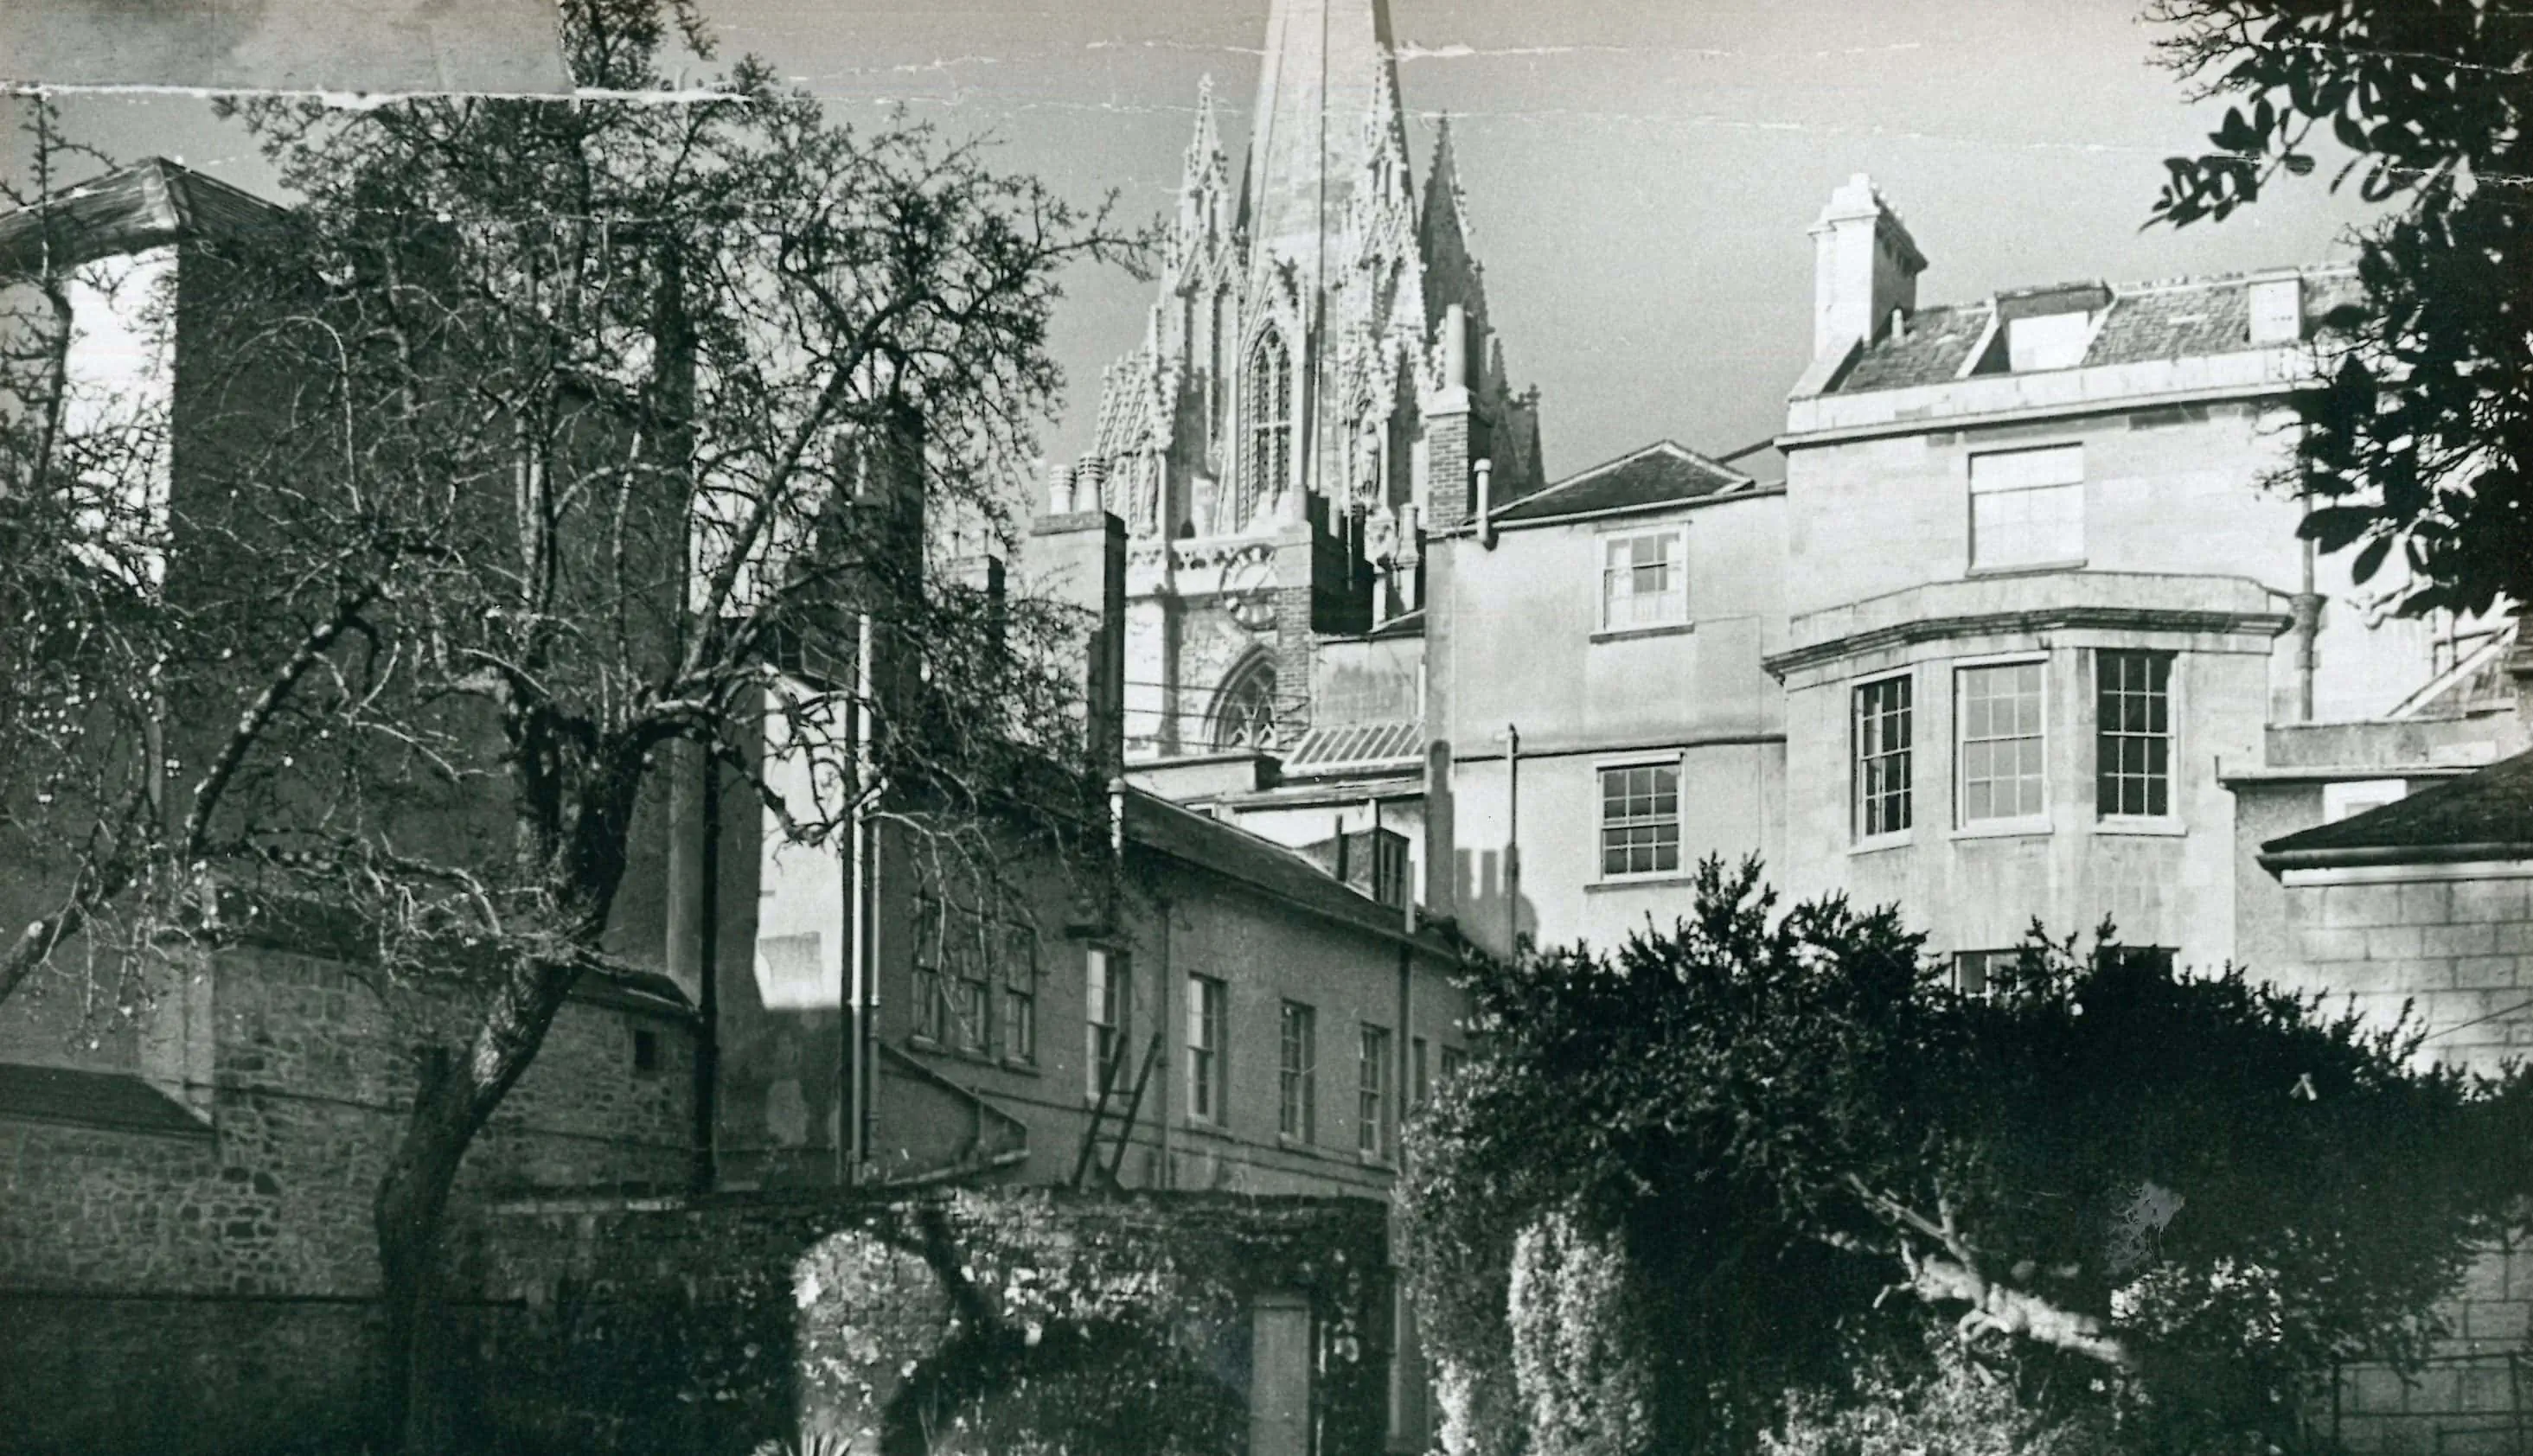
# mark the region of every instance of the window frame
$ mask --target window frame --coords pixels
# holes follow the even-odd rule
[[[2044,833],[2051,829],[2051,779],[2050,751],[2055,727],[2050,710],[2051,663],[2047,652],[1957,660],[1951,664],[1952,676],[1950,748],[1952,752],[1953,835],[1969,837]],[[1966,679],[1972,672],[2033,667],[2041,673],[2037,694],[2039,721],[2038,811],[2029,814],[1997,815],[1973,820],[1969,814],[1968,714],[1964,711]],[[2009,741],[1992,736],[1979,741]]]
[[[1000,1055],[1007,1062],[1033,1067],[1038,1057],[1038,990],[1041,974],[1038,956],[1038,937],[1034,927],[1016,919],[1002,922],[1002,961],[1000,977],[1001,1015],[998,1025]]]
[[[1294,459],[1295,370],[1291,350],[1281,327],[1271,320],[1264,324],[1248,350],[1239,420],[1240,472],[1246,488],[1234,491],[1235,520],[1216,524],[1217,535],[1249,530],[1260,512],[1272,504],[1290,483]]]
[[[1280,744],[1280,681],[1274,662],[1264,654],[1253,654],[1224,680],[1211,711],[1208,734],[1214,752],[1274,751]]]
[[[917,1042],[933,1046],[946,1045],[949,1017],[945,971],[948,904],[941,897],[919,894],[914,899],[910,997],[913,1019],[909,1035]]]
[[[1280,1004],[1278,1030],[1278,1136],[1281,1140],[1301,1145],[1316,1144],[1316,1007],[1285,998]]]
[[[2095,821],[2106,828],[2169,826],[2179,819],[2177,771],[2179,760],[2179,654],[2166,648],[2094,648],[2091,653],[2093,715],[2093,800]],[[2105,715],[2109,694],[2105,670],[2113,661],[2159,665],[2162,677],[2160,691],[2163,730],[2135,732],[2110,728]],[[2161,774],[2113,774],[2106,766],[2105,752],[2116,739],[2162,743]],[[2132,812],[2105,805],[2106,781],[2136,779],[2145,783],[2150,800],[2158,776],[2164,801],[2162,811]],[[2146,694],[2151,702],[2152,689]]]
[[[2089,560],[2090,531],[2087,465],[2083,440],[1972,451],[1964,463],[1966,570],[1974,575],[2078,568]],[[2076,504],[2076,550],[2071,555],[2035,556],[2003,561],[1981,559],[1978,500],[1984,495],[1992,497],[2034,494],[2042,492],[2073,492]],[[1978,464],[1983,460],[2034,455],[2071,450],[2077,463],[2074,479],[2038,485],[1993,487],[1983,492],[1978,485]]]
[[[1356,1151],[1367,1162],[1388,1162],[1391,1140],[1387,1121],[1391,1077],[1392,1034],[1389,1027],[1363,1021],[1359,1026],[1357,1134]]]
[[[1127,1076],[1123,1063],[1132,1012],[1132,961],[1130,954],[1114,947],[1093,945],[1085,948],[1084,1013],[1086,1099],[1095,1102],[1102,1094],[1103,1070],[1114,1063],[1120,1082]],[[1111,1085],[1108,1091],[1112,1097],[1120,1088]]]
[[[1639,758],[1594,764],[1594,781],[1600,804],[1595,828],[1599,883],[1624,883],[1674,879],[1682,874],[1684,817],[1681,808],[1684,774],[1681,758],[1675,756],[1656,759]],[[1663,844],[1658,833],[1666,822],[1658,813],[1636,816],[1615,826],[1610,815],[1610,775],[1648,771],[1671,774],[1670,866],[1660,863]],[[1653,829],[1658,834],[1652,844],[1654,863],[1649,869],[1610,869],[1611,834],[1614,830]],[[1645,796],[1658,804],[1662,795],[1659,778]]]
[[[1222,978],[1192,972],[1186,978],[1187,1006],[1186,1030],[1188,1118],[1194,1124],[1218,1129],[1227,1126],[1228,1065],[1228,985]]]
[[[1947,959],[1948,984],[1957,994],[1975,999],[1984,999],[1993,993],[1995,982],[1995,966],[2000,963],[2011,965],[2019,962],[2020,949],[1991,949],[1954,950]],[[1976,972],[1976,985],[1971,985],[1973,966]]]
[[[996,958],[989,932],[996,922],[978,910],[953,908],[950,918],[956,922],[955,938],[945,930],[943,956],[950,1021],[942,1030],[954,1034],[942,1044],[963,1056],[988,1060],[995,1048],[994,1009],[999,989]]]
[[[1597,630],[1598,635],[1623,635],[1631,633],[1674,629],[1690,625],[1689,569],[1686,523],[1607,530],[1596,535],[1598,586]],[[1622,570],[1630,574],[1645,568],[1632,560],[1623,568],[1613,564],[1612,555],[1619,547],[1657,538],[1667,541],[1671,549],[1662,563],[1678,576],[1676,585],[1656,596],[1677,599],[1674,607],[1661,615],[1649,618],[1632,613],[1624,622],[1614,619],[1614,586]],[[1642,600],[1631,591],[1625,599],[1631,603]]]
[[[1915,732],[1914,669],[1911,668],[1855,680],[1851,690],[1851,839],[1856,845],[1871,846],[1907,842],[1914,835],[1916,740]],[[1866,750],[1867,696],[1878,689],[1899,688],[1901,699],[1896,714],[1905,740],[1896,749],[1886,746],[1871,755]],[[1869,768],[1876,760],[1897,759],[1899,767],[1898,824],[1874,828],[1873,800],[1893,797],[1887,787],[1879,794],[1868,792]],[[1887,723],[1895,714],[1885,711],[1876,716]]]

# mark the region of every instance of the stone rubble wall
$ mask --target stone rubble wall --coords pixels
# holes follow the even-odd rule
[[[855,1453],[899,1450],[917,1430],[929,1430],[935,1450],[1081,1449],[1241,1453],[1250,1447],[1250,1310],[1261,1296],[1296,1295],[1310,1304],[1320,1373],[1311,1397],[1324,1456],[1381,1451],[1386,1425],[1389,1284],[1384,1204],[1374,1200],[1180,1194],[1102,1195],[1001,1187],[926,1194],[726,1194],[700,1198],[521,1201],[487,1210],[472,1274],[481,1293],[476,1407],[464,1416],[479,1440],[505,1450],[744,1453],[770,1439]],[[972,1293],[953,1294],[936,1271],[946,1267]]]
[[[414,992],[379,990],[375,974],[337,961],[248,945],[216,956],[208,1124],[196,1136],[169,1136],[0,1119],[0,1449],[16,1452],[217,1452],[269,1450],[282,1436],[338,1434],[358,1427],[373,1354],[378,1275],[370,1201],[419,1077],[418,1043],[454,1036],[459,1007]],[[690,1169],[692,1028],[674,1013],[577,1000],[560,1016],[539,1058],[471,1150],[461,1176],[461,1199],[545,1185],[680,1185]],[[634,1070],[635,1030],[652,1034],[657,1069]]]

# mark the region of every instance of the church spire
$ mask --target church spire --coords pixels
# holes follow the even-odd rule
[[[1228,165],[1217,129],[1212,78],[1208,72],[1201,83],[1196,127],[1186,151],[1177,225],[1169,244],[1169,263],[1174,267],[1203,258],[1228,241]]]
[[[1450,118],[1446,114],[1437,118],[1433,154],[1424,191],[1423,208],[1419,230],[1421,237],[1430,239],[1445,227],[1465,238],[1467,227],[1457,172]]]
[[[1272,0],[1244,186],[1243,215],[1259,261],[1290,263],[1316,283],[1341,259],[1340,238],[1354,191],[1368,171],[1370,136],[1404,123],[1384,117],[1371,129],[1365,123],[1378,106],[1397,110],[1387,0]]]
[[[1482,272],[1469,248],[1469,225],[1457,168],[1452,130],[1447,115],[1439,120],[1417,226],[1417,242],[1425,263],[1429,322],[1439,322],[1447,307],[1459,305],[1476,327],[1485,328],[1486,310]]]

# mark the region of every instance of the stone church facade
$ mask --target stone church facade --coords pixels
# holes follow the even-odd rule
[[[1280,0],[1272,8],[1245,166],[1235,180],[1207,81],[1144,341],[1106,373],[1092,448],[1049,481],[1053,514],[1104,507],[1130,529],[1127,660],[1129,757],[1147,759],[1253,749],[1281,750],[1298,766],[1340,728],[1414,720],[1414,649],[1366,650],[1368,641],[1416,639],[1422,600],[1419,539],[1438,514],[1464,515],[1481,471],[1503,499],[1540,484],[1536,394],[1514,392],[1489,316],[1446,126],[1420,190],[1412,181],[1385,2]],[[1328,679],[1368,672],[1372,690],[1326,691]]]

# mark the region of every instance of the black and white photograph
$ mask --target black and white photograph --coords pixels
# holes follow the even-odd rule
[[[2533,0],[0,0],[0,1453],[111,1456],[2533,1456]]]

